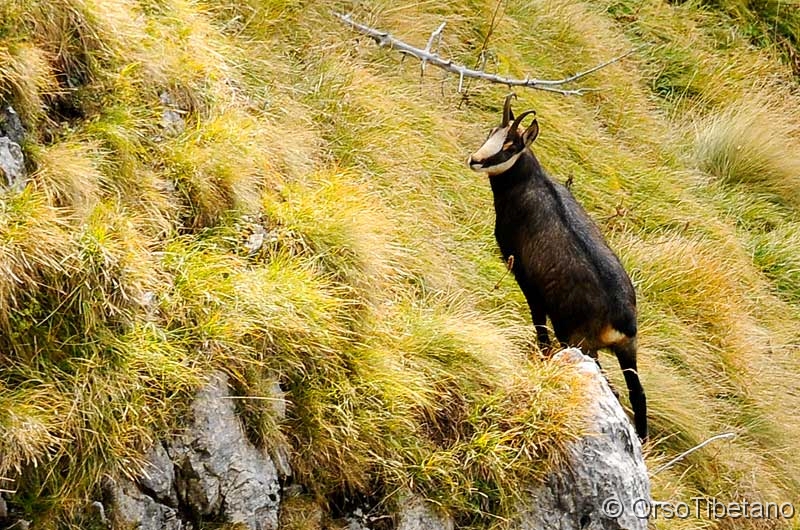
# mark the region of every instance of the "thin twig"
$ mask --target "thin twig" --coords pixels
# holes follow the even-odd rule
[[[488,45],[495,29],[496,23],[499,25],[498,14],[504,0],[497,0],[489,26],[489,28],[483,41],[478,55],[478,59],[476,63],[476,68],[485,71],[485,67],[487,59]],[[462,95],[462,97],[459,103],[459,108],[468,99],[470,87],[468,84]]]
[[[562,79],[552,80],[533,78],[528,77],[521,79],[492,74],[482,70],[470,68],[456,63],[449,59],[445,59],[435,53],[409,45],[387,33],[356,22],[350,16],[334,12],[333,15],[355,30],[374,39],[379,46],[395,49],[403,54],[410,55],[425,63],[429,63],[446,71],[459,75],[459,93],[463,87],[464,78],[474,78],[511,87],[516,86],[558,93],[564,95],[580,95],[599,90],[590,88],[564,89],[558,87],[575,81],[619,61],[635,52],[636,48],[593,67]]]
[[[425,49],[426,52],[430,52],[434,40],[435,40],[438,36],[440,40],[444,28],[447,22],[442,22],[438,28],[433,32],[432,32]]]
[[[506,277],[512,270],[514,265],[514,255],[509,255],[509,256],[506,262],[506,270],[502,276],[494,286],[494,290],[498,290],[502,282]]]
[[[424,51],[425,53],[430,54],[433,43],[437,36],[439,37],[439,44],[441,41],[441,36],[444,28],[447,22],[442,22],[438,28],[433,32],[431,34]],[[421,74],[424,74],[427,60],[423,58],[421,61]],[[438,50],[438,44],[437,46],[437,52]]]
[[[687,456],[714,441],[721,439],[731,439],[736,437],[736,433],[731,432],[718,434],[682,453],[665,464],[659,467],[651,473],[651,476],[655,475],[667,469],[678,462],[682,460]]]
[[[573,82],[599,70],[617,62],[631,55],[641,48],[636,47],[622,54],[612,58],[607,61],[597,65],[589,69],[580,72],[553,83],[564,84]]]
[[[503,0],[498,0],[495,6],[487,33],[483,41],[479,55],[483,55],[486,51],[490,40],[496,27],[496,23],[499,23],[498,15],[500,8],[503,4]]]

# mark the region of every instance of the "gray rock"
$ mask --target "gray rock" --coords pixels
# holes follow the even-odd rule
[[[185,121],[183,117],[185,111],[180,108],[172,95],[166,92],[162,92],[159,97],[164,109],[162,115],[161,126],[169,135],[176,135],[182,133],[185,129]]]
[[[108,520],[106,516],[105,507],[100,501],[93,501],[89,506],[90,510],[94,512],[98,520],[104,525],[108,524]]]
[[[243,245],[248,251],[248,255],[253,255],[257,253],[262,247],[264,243],[267,232],[261,225],[257,225],[254,230],[252,234],[249,236],[247,242]]]
[[[25,185],[26,181],[26,174],[23,154],[19,144],[4,136],[0,138],[0,175],[6,188],[18,190],[22,189]]]
[[[212,379],[209,384],[199,392],[192,407],[194,415],[194,424],[184,436],[168,450],[184,478],[178,489],[182,502],[199,509],[199,515],[221,514],[228,523],[241,523],[254,530],[277,529],[279,500],[279,487],[277,471],[269,456],[256,449],[246,438],[229,393],[227,376],[218,372]]]
[[[273,442],[269,450],[272,459],[281,478],[292,477],[292,471],[290,461],[291,449],[288,443],[284,438],[273,440]],[[274,381],[271,386],[270,391],[271,404],[277,421],[281,421],[286,418],[287,404],[284,391],[282,390],[278,381]]]
[[[521,512],[518,527],[522,530],[647,530],[647,519],[638,517],[634,511],[650,500],[650,487],[648,474],[643,458],[641,445],[627,416],[594,361],[574,348],[555,355],[555,361],[576,363],[576,367],[589,378],[589,392],[593,396],[588,427],[590,434],[569,445],[566,464],[551,473],[544,484],[530,492],[530,500]]]
[[[157,444],[148,455],[143,477],[135,483],[123,480],[113,487],[113,520],[116,526],[144,529],[190,530],[194,523],[180,518],[189,512],[198,521],[240,523],[242,527],[254,530],[277,530],[280,495],[275,447],[271,448],[272,458],[249,443],[237,416],[226,376],[217,373],[198,394],[192,407],[192,422],[185,432],[166,445]],[[590,434],[570,444],[565,464],[551,473],[543,484],[531,489],[512,526],[521,530],[645,530],[648,520],[638,518],[632,511],[638,499],[650,500],[649,481],[640,445],[632,426],[594,361],[575,350],[568,350],[555,357],[557,361],[575,363],[576,368],[585,374],[592,399],[588,429]],[[403,503],[397,517],[397,530],[454,530],[453,521],[417,497]],[[271,389],[275,413],[280,420],[286,413],[286,401],[280,386],[276,382]],[[346,518],[348,530],[369,530],[369,521],[359,509]],[[285,462],[278,463],[290,473],[287,448]],[[622,506],[622,513],[608,513]]]
[[[21,145],[25,135],[25,130],[19,116],[11,106],[4,106],[0,111],[0,136],[6,136],[13,142]]]
[[[291,454],[289,445],[285,441],[281,441],[270,448],[270,455],[280,477],[284,478],[291,477],[292,473],[290,455]]]
[[[252,232],[243,246],[248,252],[248,256],[252,256],[258,253],[266,245],[270,245],[276,243],[280,240],[279,234],[275,231],[268,231],[261,225],[257,224],[252,227]]]
[[[396,530],[454,530],[454,522],[450,517],[440,513],[431,506],[419,498],[411,498],[403,503],[398,515],[397,526]]]
[[[165,446],[158,444],[148,454],[143,476],[138,479],[136,484],[123,480],[111,487],[112,506],[116,524],[120,527],[181,529],[190,528],[190,522],[180,520],[180,514],[189,513],[199,521],[207,520],[237,523],[250,530],[276,530],[278,525],[278,513],[280,494],[277,471],[270,457],[256,448],[247,440],[231,399],[227,376],[219,373],[214,375],[208,385],[199,391],[192,406],[193,422],[185,432]]]
[[[368,523],[367,518],[364,513],[360,508],[357,508],[352,514],[348,515],[345,519],[347,523],[347,530],[370,530]]]
[[[399,509],[396,515],[396,530],[454,530],[454,521],[448,516],[440,512],[421,498],[415,496],[401,500]],[[363,509],[358,508],[345,517],[346,526],[347,530],[369,530],[374,519],[367,515]]]
[[[113,527],[118,528],[134,528],[138,530],[181,530],[185,528],[176,510],[160,503],[144,493],[133,483],[125,479],[121,479],[115,486],[111,488],[113,509],[112,514]]]
[[[3,498],[1,494],[0,495],[0,519],[4,519],[8,517],[8,512],[7,505],[4,498]]]
[[[286,418],[287,408],[287,404],[284,391],[282,389],[278,381],[274,381],[271,386],[270,391],[271,402],[273,410],[278,420],[282,420]]]
[[[139,485],[147,490],[150,495],[160,502],[177,509],[178,505],[177,493],[175,487],[175,475],[174,466],[167,451],[163,445],[159,442],[154,447],[147,456],[147,461],[145,467],[143,476],[139,478]]]

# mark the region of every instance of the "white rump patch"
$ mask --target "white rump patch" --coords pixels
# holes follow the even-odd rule
[[[611,326],[606,326],[603,330],[600,337],[604,344],[610,345],[615,344],[628,337],[625,334],[616,329]]]

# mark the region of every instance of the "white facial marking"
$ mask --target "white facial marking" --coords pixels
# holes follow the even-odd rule
[[[516,162],[523,152],[519,152],[507,160],[499,164],[493,166],[483,167],[472,167],[473,170],[486,173],[490,176],[494,176],[503,173],[512,167]]]
[[[479,149],[471,157],[473,161],[478,163],[500,152],[506,140],[509,127],[499,129],[490,136]]]

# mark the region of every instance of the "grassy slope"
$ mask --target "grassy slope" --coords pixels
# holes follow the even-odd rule
[[[504,88],[472,84],[462,105],[454,81],[432,70],[420,81],[417,66],[346,32],[318,2],[235,0],[11,0],[0,5],[0,94],[15,105],[32,133],[25,147],[35,184],[0,201],[0,476],[24,477],[12,506],[43,527],[88,524],[85,507],[105,473],[136,472],[139,450],[176,425],[191,392],[212,368],[229,370],[246,396],[268,395],[265,382],[279,376],[292,401],[288,421],[278,426],[261,400],[244,400],[243,411],[254,440],[289,437],[299,481],[310,487],[309,503],[336,498],[342,490],[380,495],[415,490],[443,503],[465,524],[489,525],[507,511],[521,482],[539,477],[564,441],[580,432],[581,386],[562,368],[529,359],[532,337],[523,300],[510,278],[493,288],[503,274],[492,237],[492,201],[487,183],[462,163],[497,118]],[[573,190],[598,221],[634,278],[641,304],[641,373],[649,398],[654,439],[648,451],[651,468],[719,431],[736,431],[738,439],[708,447],[653,478],[656,499],[686,500],[698,494],[799,503],[800,426],[795,417],[800,404],[800,182],[800,100],[785,55],[795,13],[786,6],[778,35],[770,2],[751,12],[743,2],[674,3],[631,0],[541,0],[505,4],[489,45],[499,70],[557,78],[640,44],[640,53],[594,75],[585,84],[604,89],[588,98],[563,98],[535,92],[519,93],[518,109],[536,107],[543,128],[535,152],[557,178],[575,177]],[[362,4],[355,14],[418,44],[444,19],[446,53],[469,63],[476,59],[496,2],[442,0],[408,5],[379,1]],[[185,112],[185,132],[164,131],[159,95],[166,91]],[[265,245],[253,255],[245,245],[260,225],[269,230]],[[658,528],[707,528],[713,521],[659,521]],[[719,528],[754,528],[752,522],[727,520]]]

